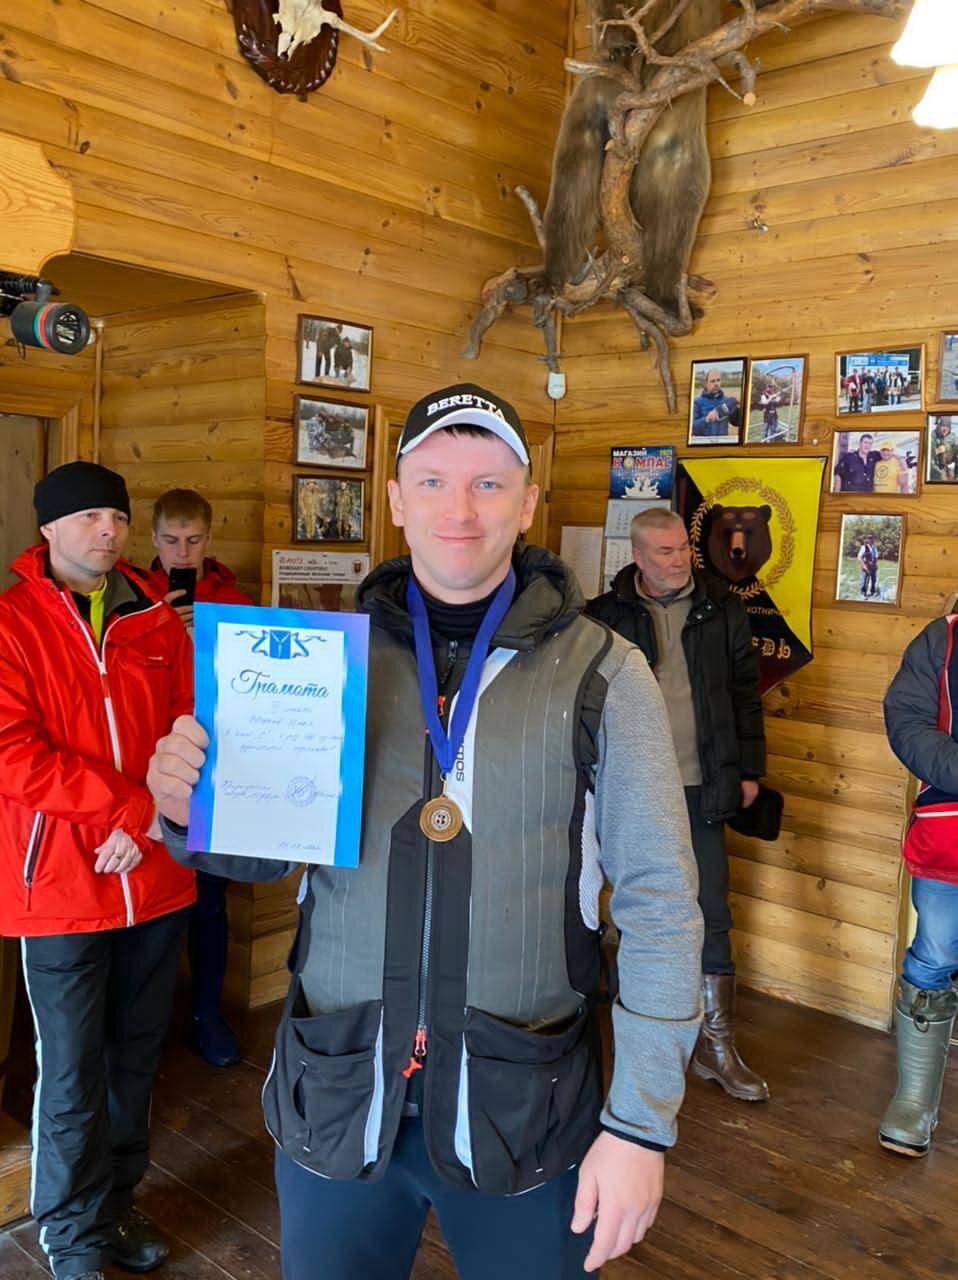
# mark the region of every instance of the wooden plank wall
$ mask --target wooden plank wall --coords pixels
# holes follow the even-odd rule
[[[147,566],[155,555],[150,540],[152,504],[159,494],[172,487],[196,487],[213,505],[213,552],[237,574],[240,588],[258,600],[260,589],[260,552],[262,539],[265,400],[265,319],[263,302],[256,294],[192,302],[108,318],[104,321],[100,461],[125,475],[133,505],[133,528],[128,555],[136,563]]]
[[[371,324],[375,329],[371,395],[347,397],[382,406],[394,424],[420,395],[448,383],[469,379],[504,390],[545,438],[553,425],[537,335],[523,320],[499,325],[474,365],[459,355],[485,278],[537,253],[528,219],[512,188],[520,182],[545,198],[553,140],[564,96],[569,0],[407,0],[385,40],[390,50],[369,62],[357,41],[341,39],[338,66],[328,83],[305,102],[273,93],[239,54],[225,0],[31,0],[5,9],[0,26],[0,130],[41,142],[50,161],[70,182],[77,207],[74,252],[223,284],[223,292],[253,291],[264,297],[265,376],[251,374],[246,335],[231,335],[228,350],[209,344],[201,322],[183,329],[176,316],[130,316],[124,326],[110,320],[105,351],[104,458],[128,474],[137,501],[135,551],[146,558],[149,502],[161,488],[186,480],[209,492],[228,525],[217,530],[218,548],[250,586],[261,577],[267,595],[271,549],[289,543],[293,436],[297,316],[308,312]],[[241,1003],[271,998],[282,986],[290,896],[257,891],[234,908],[235,935],[249,944],[231,976],[232,996]],[[386,0],[350,0],[349,20],[369,30],[385,15]],[[224,410],[225,381],[249,396],[248,406]]]
[[[475,365],[459,355],[481,285],[488,276],[535,251],[528,217],[511,189],[523,182],[542,200],[546,192],[552,143],[564,93],[569,0],[408,0],[385,40],[390,51],[369,64],[356,40],[341,40],[338,67],[328,83],[305,102],[275,94],[249,68],[238,51],[231,17],[223,0],[154,5],[138,0],[33,0],[4,15],[0,86],[0,129],[37,140],[73,188],[77,209],[76,251],[258,291],[265,295],[268,372],[264,566],[272,548],[289,542],[296,320],[299,313],[319,313],[375,326],[372,396],[394,421],[421,395],[442,384],[467,378],[506,388],[527,419],[552,427],[536,333],[520,322],[500,324]],[[384,16],[386,5],[359,0],[350,7],[349,20],[369,29]]]
[[[958,278],[958,134],[919,130],[909,118],[928,76],[893,64],[887,53],[897,34],[885,19],[832,15],[753,48],[766,70],[758,80],[759,104],[749,113],[727,94],[713,93],[708,122],[714,182],[691,269],[714,280],[719,290],[694,336],[674,344],[674,365],[681,398],[678,417],[670,418],[648,356],[639,353],[632,324],[618,315],[593,313],[566,326],[563,345],[570,394],[559,404],[549,536],[557,547],[561,525],[601,523],[610,445],[671,442],[685,449],[690,359],[806,353],[811,357],[804,444],[786,450],[796,455],[829,452],[835,427],[834,352],[922,341],[928,348],[928,386],[937,386],[938,331],[958,321],[954,287]],[[731,866],[736,950],[742,978],[758,988],[879,1026],[889,1020],[899,903],[899,841],[905,780],[884,739],[880,701],[906,643],[944,604],[954,585],[952,540],[958,531],[958,494],[938,486],[902,502],[824,497],[814,592],[814,661],[766,698],[770,781],[786,793],[785,832],[774,846],[731,837]],[[903,598],[896,612],[832,606],[841,512],[859,510],[907,513]],[[919,426],[925,419],[911,414],[876,425]],[[576,44],[588,42],[580,19]]]

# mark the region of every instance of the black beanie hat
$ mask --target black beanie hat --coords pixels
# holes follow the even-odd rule
[[[35,486],[33,499],[39,526],[75,513],[96,508],[110,508],[118,510],[130,517],[130,502],[125,482],[122,476],[98,464],[84,461],[76,461],[59,466],[41,479]]]

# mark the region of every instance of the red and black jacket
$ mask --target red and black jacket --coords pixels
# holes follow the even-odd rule
[[[958,884],[958,613],[934,620],[911,642],[884,701],[885,719],[891,745],[899,760],[922,781],[902,847],[907,867],[913,876]]]
[[[148,838],[155,807],[144,781],[156,739],[168,732],[176,716],[193,710],[191,641],[173,611],[157,599],[147,581],[121,560],[117,564],[133,595],[106,620],[100,648],[70,593],[50,576],[45,545],[25,551],[11,567],[23,580],[0,596],[0,936],[31,936],[106,930],[143,922],[186,906],[195,900],[194,875],[173,861],[162,843]],[[125,830],[145,852],[141,864],[124,876],[94,872],[95,850],[115,828]]]
[[[206,558],[203,562],[202,571],[197,577],[195,600],[202,603],[233,604],[253,604],[252,600],[237,588],[235,575],[230,569],[213,558]],[[147,575],[147,580],[151,588],[162,598],[170,591],[168,575],[162,567],[159,558],[155,558]]]

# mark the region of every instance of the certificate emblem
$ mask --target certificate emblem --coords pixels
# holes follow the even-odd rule
[[[307,807],[314,803],[318,795],[318,790],[314,781],[307,777],[295,777],[290,780],[286,790],[286,797],[290,804],[302,808]]]
[[[463,815],[457,804],[445,794],[425,802],[420,813],[420,828],[431,841],[442,843],[450,841],[458,835],[463,825]]]

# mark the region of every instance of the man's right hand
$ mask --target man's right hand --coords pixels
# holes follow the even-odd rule
[[[181,597],[187,594],[186,589],[179,589],[168,593],[164,597],[165,602],[171,605],[187,629],[191,630],[193,626],[193,604],[176,605],[174,602]]]
[[[713,422],[718,421],[719,415],[717,410],[712,410],[706,415],[705,422]]]
[[[184,827],[188,825],[190,800],[202,766],[209,741],[207,733],[193,716],[179,716],[174,724],[169,735],[159,740],[149,763],[146,782],[160,813],[170,821]]]

